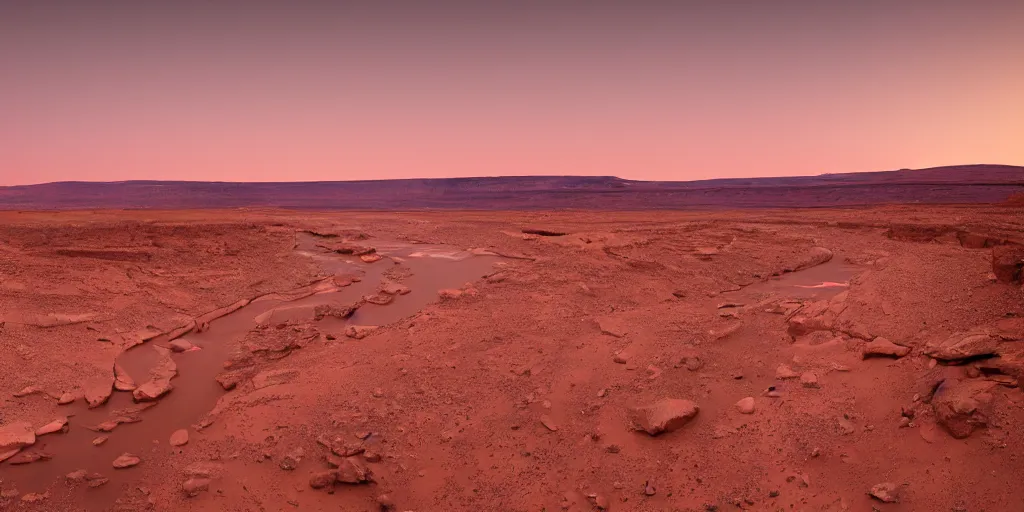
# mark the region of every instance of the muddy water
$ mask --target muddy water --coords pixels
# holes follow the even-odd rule
[[[803,270],[783,274],[762,282],[748,286],[739,291],[724,293],[724,297],[737,296],[749,296],[755,294],[770,294],[795,299],[812,299],[817,300],[829,298],[849,289],[851,279],[864,269],[857,266],[846,263],[837,254],[829,261],[823,264]]]
[[[299,239],[296,250],[314,260],[329,273],[359,275],[361,280],[335,292],[318,294],[292,301],[256,300],[235,312],[211,322],[207,330],[181,337],[199,348],[170,355],[177,365],[178,375],[172,380],[173,390],[147,409],[140,410],[145,404],[134,403],[130,392],[114,392],[107,405],[89,410],[82,400],[55,408],[53,416],[70,416],[70,427],[67,433],[42,436],[29,451],[46,451],[53,459],[15,466],[5,463],[0,466],[5,488],[15,486],[22,492],[41,492],[70,472],[83,469],[111,479],[106,485],[93,489],[80,485],[72,492],[80,494],[81,501],[97,508],[105,508],[122,493],[126,484],[141,485],[148,461],[154,463],[163,455],[188,450],[188,445],[175,449],[167,443],[171,433],[179,429],[188,429],[191,440],[200,435],[193,426],[202,422],[224,392],[215,379],[244,335],[257,325],[256,316],[272,311],[274,322],[290,321],[315,325],[321,332],[334,334],[342,340],[341,332],[346,325],[387,325],[414,314],[436,299],[438,289],[458,288],[491,272],[501,259],[495,256],[481,256],[447,247],[366,241],[386,258],[374,263],[364,263],[356,257],[337,255],[316,247],[316,240],[308,236]],[[313,307],[323,304],[347,305],[378,291],[387,274],[411,289],[409,293],[397,296],[387,305],[364,304],[347,322],[328,317],[318,322],[313,321]],[[165,346],[170,340],[158,338],[123,353],[117,361],[138,384],[145,382],[162,355],[153,346]],[[95,432],[87,428],[120,416],[135,416],[141,421],[118,425],[111,433]],[[111,462],[125,451],[140,456],[143,462],[136,468],[114,470]],[[92,441],[99,436],[108,436],[103,444],[94,447]]]

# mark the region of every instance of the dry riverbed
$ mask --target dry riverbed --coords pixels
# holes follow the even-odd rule
[[[621,213],[549,212],[314,213],[238,211],[0,213],[0,506],[13,510],[579,510],[1019,510],[1024,408],[1018,380],[1024,372],[1024,292],[1020,286],[1024,215],[1018,207],[886,207],[851,210]]]

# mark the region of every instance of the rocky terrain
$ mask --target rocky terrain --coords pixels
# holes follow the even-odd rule
[[[135,181],[102,183],[64,182],[22,186],[0,187],[0,209],[82,209],[105,208],[161,209],[248,207],[333,210],[401,210],[434,208],[468,210],[544,210],[570,208],[609,210],[824,207],[910,203],[927,204],[970,204],[1003,202],[1016,195],[1018,202],[1024,195],[1024,167],[1003,165],[964,165],[922,169],[790,177],[736,178],[680,182],[627,180],[615,177],[585,176],[529,176],[279,183],[250,183]]]
[[[1019,475],[1024,471],[1024,398],[1018,384],[1024,370],[1024,209],[1008,206],[889,206],[843,209],[688,212],[294,212],[275,210],[0,212],[0,508],[7,510],[379,511],[591,511],[595,510],[1024,511]]]

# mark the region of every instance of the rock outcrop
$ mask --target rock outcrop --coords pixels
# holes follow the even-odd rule
[[[999,281],[1007,283],[1021,283],[1024,270],[1024,245],[1002,245],[993,248],[992,255],[992,264],[993,272]]]
[[[900,358],[905,356],[910,353],[911,349],[907,347],[896,344],[883,337],[878,337],[870,342],[866,343],[862,349],[862,358],[867,359],[873,357],[887,357]]]
[[[1021,345],[1019,341],[1024,340],[1024,319],[1009,319],[993,324],[955,333],[943,340],[930,342],[924,348],[923,352],[930,357],[944,361],[961,361],[988,357],[1014,355],[1021,351]]]
[[[795,272],[823,264],[829,262],[833,257],[833,252],[827,248],[821,247],[813,247],[791,264],[784,267],[782,272]]]

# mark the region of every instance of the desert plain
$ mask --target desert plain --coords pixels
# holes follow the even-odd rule
[[[1024,397],[1018,383],[1024,371],[1023,209],[1007,204],[700,211],[556,211],[330,212],[263,209],[0,212],[0,507],[4,510],[393,511],[1007,511],[1024,510]]]

